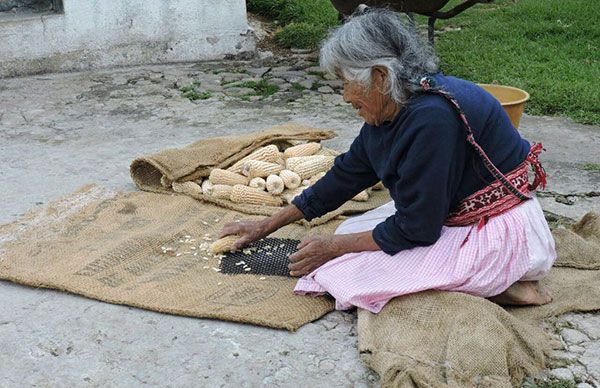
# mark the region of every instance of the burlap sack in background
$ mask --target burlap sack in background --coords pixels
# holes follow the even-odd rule
[[[570,228],[559,228],[553,231],[553,235],[557,244],[557,250],[558,258],[554,266],[569,267],[583,269],[600,269],[600,217],[594,213],[588,213],[578,222]]]
[[[225,223],[249,216],[197,201],[184,195],[167,195],[141,192],[118,194],[109,192],[97,186],[88,186],[40,211],[33,212],[21,220],[0,227],[0,278],[29,286],[51,288],[66,291],[111,303],[128,305],[171,314],[236,321],[283,329],[294,330],[332,310],[334,306],[330,298],[293,295],[296,279],[284,277],[248,275],[227,275],[217,272],[219,262],[198,248],[203,242],[206,246],[219,233]],[[297,224],[288,226],[275,233],[275,237],[301,239],[310,233],[332,233],[340,221],[336,221],[310,230]]]

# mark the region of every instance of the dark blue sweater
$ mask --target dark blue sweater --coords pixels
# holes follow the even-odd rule
[[[405,249],[433,244],[438,240],[444,222],[452,208],[461,200],[493,181],[492,177],[487,171],[466,140],[466,132],[456,112],[444,97],[427,94],[419,94],[412,97],[394,119],[379,126],[365,124],[347,152],[337,157],[333,168],[313,186],[306,190],[292,202],[302,211],[307,220],[311,220],[337,208],[358,193],[381,180],[395,202],[396,213],[377,225],[373,232],[373,238],[385,253],[394,254]],[[473,130],[475,138],[501,172],[507,173],[524,161],[530,149],[529,143],[523,139],[512,125],[506,113],[495,98],[473,83],[453,77],[437,74],[435,78],[438,86],[449,92],[458,100]]]

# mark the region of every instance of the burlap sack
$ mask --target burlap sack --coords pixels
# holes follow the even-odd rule
[[[560,229],[553,231],[559,256],[558,265],[568,264],[569,268],[555,267],[542,283],[553,292],[553,303],[537,307],[516,307],[504,309],[487,300],[459,293],[427,292],[395,298],[377,315],[364,310],[359,310],[358,321],[359,347],[363,361],[380,375],[382,387],[463,387],[468,386],[489,387],[518,386],[524,376],[540,371],[544,366],[544,352],[550,349],[549,340],[541,328],[542,320],[572,311],[596,311],[600,309],[600,246],[600,220],[597,214],[589,213],[571,229]]]
[[[358,320],[359,350],[363,361],[380,375],[382,387],[510,387],[519,383],[525,375],[533,374],[543,368],[545,339],[540,331],[512,316],[499,306],[484,299],[460,293],[430,291],[393,299],[378,315],[361,309]]]
[[[289,123],[258,132],[240,135],[206,139],[198,141],[186,147],[179,149],[170,149],[151,155],[135,158],[130,167],[130,173],[136,186],[142,190],[153,192],[172,193],[171,183],[175,181],[180,182],[191,181],[208,176],[212,168],[226,168],[258,148],[269,144],[290,145],[289,141],[299,140],[318,141],[335,137],[335,132],[317,129],[293,123]],[[380,206],[391,200],[388,190],[373,191],[368,201],[364,202],[349,201],[336,210],[310,222],[300,221],[306,225],[320,225],[341,215],[350,215],[364,212]],[[269,216],[279,211],[282,207],[263,206],[235,203],[226,199],[221,199],[206,195],[194,193],[188,193],[194,198],[205,202],[212,203],[221,207],[248,214]]]
[[[559,228],[553,231],[554,238],[557,243],[557,250],[558,258],[554,266],[569,267],[583,269],[600,269],[600,220],[598,215],[594,213],[588,213],[578,222],[570,228]]]
[[[219,267],[218,260],[207,254],[208,245],[220,231],[225,223],[249,216],[194,200],[184,195],[168,195],[140,192],[121,194],[111,193],[97,186],[89,186],[17,221],[0,227],[0,278],[29,286],[51,288],[70,292],[111,303],[128,305],[171,314],[220,319],[294,330],[332,310],[334,306],[330,298],[293,295],[295,279],[277,276],[239,275],[226,275],[216,271]],[[297,224],[288,226],[275,233],[275,237],[301,239],[310,233],[332,233],[340,221],[334,221],[322,226],[308,229]]]
[[[211,168],[225,168],[246,156],[259,147],[269,144],[288,144],[288,140],[296,140],[319,141],[333,138],[335,135],[334,131],[317,129],[294,123],[288,123],[257,132],[232,136],[204,139],[193,143],[183,148],[175,149],[168,149],[155,154],[140,157],[135,159],[130,166],[130,173],[135,184],[140,190],[155,192],[170,192],[170,183],[176,181],[183,182],[209,176]]]

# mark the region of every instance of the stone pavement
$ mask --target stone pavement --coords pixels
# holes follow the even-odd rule
[[[352,108],[343,103],[340,93],[341,83],[324,75],[308,55],[281,64],[271,58],[256,62],[206,63],[195,65],[150,66],[79,73],[46,75],[0,80],[0,179],[4,182],[0,190],[0,223],[12,221],[34,206],[40,206],[92,181],[116,190],[136,190],[128,174],[129,163],[137,156],[170,147],[182,146],[201,138],[246,132],[291,120],[336,130],[340,136],[326,144],[341,151],[347,148],[362,124]],[[0,387],[34,386],[128,386],[146,384],[165,386],[349,386],[360,387],[377,385],[377,377],[361,364],[356,347],[356,315],[352,312],[334,312],[294,333],[232,323],[172,316],[121,306],[112,305],[54,291],[29,288],[0,281]],[[572,123],[569,119],[525,116],[520,129],[529,140],[542,141],[548,150],[543,157],[551,181],[541,200],[545,209],[555,214],[575,218],[594,208],[600,211],[600,198],[593,193],[600,190],[600,173],[584,165],[599,162],[600,128]],[[549,323],[566,349],[554,352],[547,375],[580,383],[579,387],[597,386],[600,379],[600,314],[568,314]]]

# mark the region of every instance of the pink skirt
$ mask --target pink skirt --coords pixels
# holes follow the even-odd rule
[[[474,226],[443,227],[439,240],[433,245],[406,250],[390,256],[382,251],[371,251],[346,254],[330,261],[311,273],[299,279],[294,291],[298,294],[320,295],[328,293],[336,299],[336,309],[345,310],[354,306],[378,313],[388,301],[397,296],[433,289],[460,292],[483,297],[497,296],[518,280],[539,280],[549,271],[556,257],[554,241],[538,201],[533,198],[498,216],[491,218],[481,230]],[[395,203],[391,202],[362,215],[348,219],[339,226],[335,233],[344,234],[368,231],[395,213]]]

